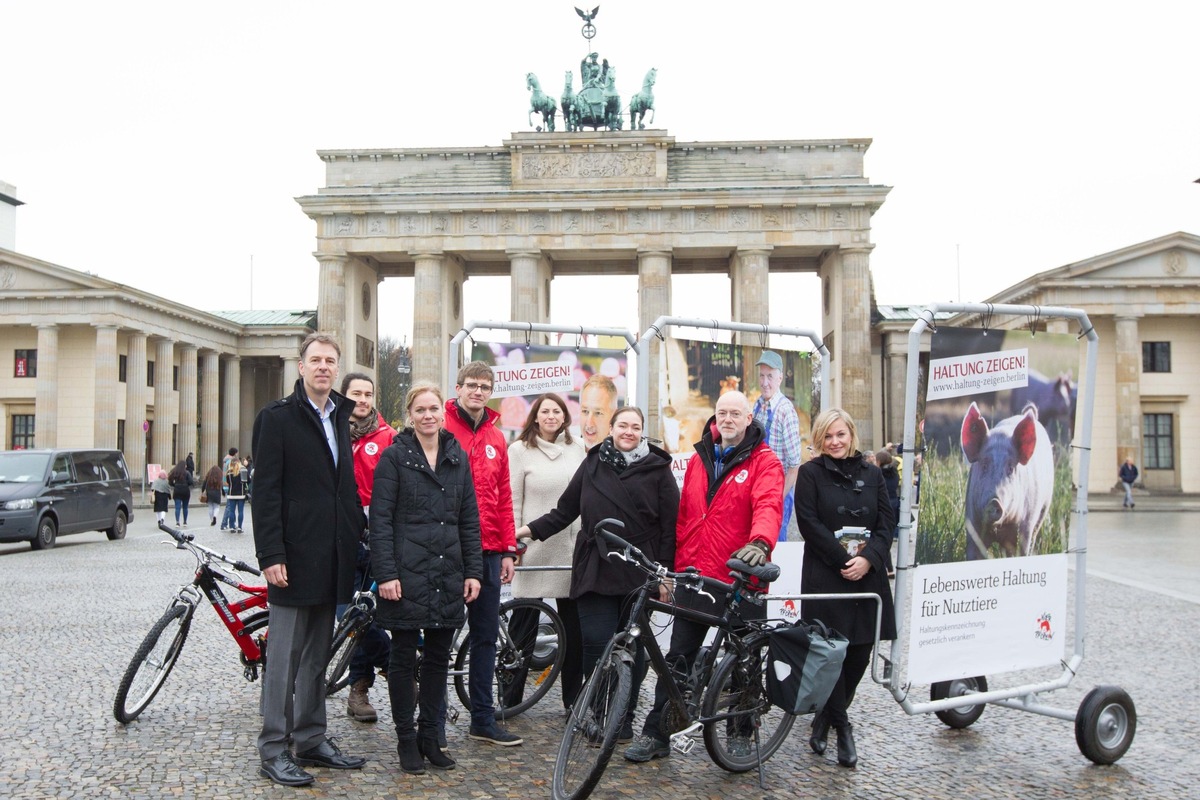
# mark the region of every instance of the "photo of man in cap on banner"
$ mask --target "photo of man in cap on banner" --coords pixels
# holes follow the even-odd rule
[[[753,415],[765,431],[765,441],[781,462],[784,472],[782,521],[778,541],[787,541],[787,531],[794,505],[794,489],[801,460],[802,446],[798,414],[792,401],[780,391],[783,381],[783,360],[780,354],[771,350],[764,350],[756,364],[759,389],[761,394],[754,406]]]

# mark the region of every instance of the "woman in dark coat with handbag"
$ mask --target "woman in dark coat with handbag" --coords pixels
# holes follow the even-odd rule
[[[423,774],[425,758],[436,768],[452,769],[456,764],[439,746],[438,718],[443,701],[453,633],[466,621],[466,605],[478,596],[483,569],[478,507],[468,460],[453,435],[443,429],[444,400],[439,389],[432,383],[418,383],[407,393],[406,404],[409,424],[384,451],[375,471],[369,520],[371,559],[380,597],[375,620],[392,633],[388,688],[397,735],[401,768],[407,773]],[[419,699],[414,685],[416,653],[423,632],[418,722],[414,730],[413,713]]]
[[[582,517],[582,527],[576,539],[572,562],[570,597],[576,601],[583,644],[583,673],[589,676],[609,640],[624,622],[624,599],[643,585],[646,577],[639,569],[622,561],[603,557],[596,545],[594,526],[607,517],[621,520],[626,526],[618,533],[652,559],[673,568],[680,492],[670,468],[671,456],[643,439],[644,418],[640,409],[627,405],[616,412],[611,421],[612,435],[590,450],[553,510],[517,530],[518,538],[546,539],[571,525],[576,518]],[[623,724],[619,739],[632,739],[633,707]],[[637,695],[642,669],[635,669],[634,699]],[[666,600],[666,588],[660,587],[661,598]]]
[[[845,411],[835,408],[822,412],[814,422],[812,440],[816,456],[800,467],[796,488],[796,511],[799,530],[805,542],[801,589],[803,593],[876,593],[882,600],[881,640],[891,640],[896,636],[893,602],[886,573],[895,517],[880,468],[867,463],[860,451],[854,420]],[[855,767],[857,755],[847,711],[871,658],[875,634],[876,602],[868,599],[853,600],[804,600],[802,612],[807,619],[818,619],[847,637],[850,643],[840,677],[823,710],[814,717],[810,746],[817,754],[824,754],[829,727],[836,729],[838,761],[843,767]],[[836,532],[853,527],[869,529],[869,538],[846,549]]]

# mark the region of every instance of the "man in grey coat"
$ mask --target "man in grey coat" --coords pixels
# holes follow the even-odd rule
[[[263,723],[257,744],[261,762],[259,773],[281,785],[303,786],[315,780],[302,766],[354,769],[363,766],[365,759],[347,756],[326,736],[324,669],[329,656],[337,602],[351,597],[358,539],[365,522],[355,482],[348,421],[354,404],[331,389],[337,376],[341,348],[327,333],[308,335],[300,349],[299,378],[292,395],[263,407],[254,424],[253,449],[256,459],[255,497],[252,509],[257,560],[268,583],[270,651],[264,674],[261,711]],[[288,750],[289,735],[295,745],[295,756]]]

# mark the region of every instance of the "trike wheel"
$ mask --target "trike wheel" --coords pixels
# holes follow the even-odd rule
[[[704,724],[704,743],[713,762],[729,772],[744,772],[754,768],[772,756],[785,741],[795,721],[795,716],[770,702],[766,685],[769,638],[765,635],[746,641],[742,652],[732,648],[716,666],[705,690],[701,706],[701,717],[729,717]],[[757,747],[755,737],[756,728],[758,732]]]
[[[114,703],[114,715],[118,722],[125,724],[133,721],[152,701],[175,665],[189,632],[194,607],[184,604],[177,604],[171,606],[153,626],[136,651],[120,683]]]
[[[632,683],[630,656],[624,648],[617,647],[614,640],[609,643],[573,707],[561,741],[554,767],[552,786],[553,800],[577,800],[588,796],[601,777],[614,751],[620,726],[629,706]]]
[[[1124,690],[1116,686],[1098,686],[1086,695],[1076,716],[1075,723],[1076,740],[1082,754],[1095,763],[1105,765],[1113,763],[1122,757],[1131,745],[1136,731],[1137,716],[1133,701]]]
[[[931,687],[931,699],[936,701],[989,690],[985,676],[976,676],[934,683]],[[945,725],[955,729],[966,728],[979,719],[985,708],[985,703],[961,706],[934,713]]]

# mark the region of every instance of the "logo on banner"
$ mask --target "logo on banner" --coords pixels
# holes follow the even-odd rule
[[[493,445],[489,444],[485,446],[485,454],[488,459],[495,459],[497,452]]]
[[[799,613],[795,601],[790,598],[783,603],[781,610],[781,616],[786,619],[799,619]]]
[[[747,480],[748,476],[748,469],[743,469],[738,473],[734,479],[736,483],[741,484]]]
[[[1051,627],[1051,614],[1047,612],[1040,615],[1037,621],[1037,625],[1034,634],[1035,638],[1045,641],[1049,641],[1053,639],[1054,634]]]
[[[364,446],[364,450],[366,454],[372,456],[376,455],[379,451],[378,443],[374,442],[369,442]]]

